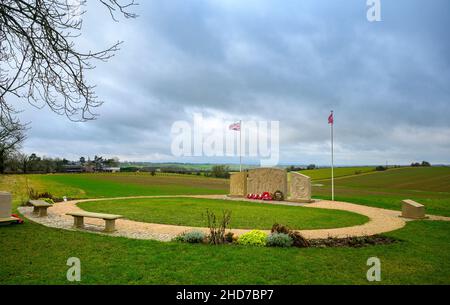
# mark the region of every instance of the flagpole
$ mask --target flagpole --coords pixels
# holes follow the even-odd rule
[[[332,201],[334,201],[334,129],[333,131],[334,125],[334,115],[332,110],[331,112],[332,117],[333,115],[333,120],[331,124],[331,171],[332,189]]]
[[[240,134],[239,147],[240,165],[240,172],[242,172],[242,155],[241,151],[242,152],[241,148],[242,144],[242,120],[240,120],[239,123],[239,128],[240,126],[239,130]]]

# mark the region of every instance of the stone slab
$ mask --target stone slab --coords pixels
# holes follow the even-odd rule
[[[96,218],[108,220],[112,220],[122,218],[124,217],[122,215],[106,214],[101,213],[83,212],[72,212],[65,214],[68,215],[76,217],[81,217]]]
[[[402,203],[402,212],[401,216],[405,218],[418,219],[422,219],[426,218],[425,213],[425,206],[412,200],[407,199],[409,200],[403,200]]]
[[[10,218],[12,213],[12,197],[11,193],[5,192],[0,192],[0,218]]]
[[[284,169],[270,168],[259,168],[257,169],[253,169],[248,171],[247,186],[247,193],[254,194],[260,194],[264,192],[268,192],[273,193],[277,191],[281,191],[286,199],[287,195],[287,173]]]
[[[247,172],[238,172],[236,173],[231,173],[230,180],[230,196],[246,196],[247,194]]]
[[[292,172],[288,174],[290,175],[289,190],[290,193],[289,200],[295,201],[306,202],[311,202],[311,192],[312,188],[311,183],[311,178],[305,175],[296,172]]]

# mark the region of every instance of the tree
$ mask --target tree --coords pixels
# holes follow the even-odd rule
[[[307,166],[308,171],[309,170],[316,169],[316,165],[315,164],[311,164]]]
[[[221,178],[228,178],[230,177],[230,173],[229,175],[230,168],[228,166],[222,165],[216,165],[212,167],[211,174],[212,177]]]
[[[119,48],[121,42],[117,42],[105,50],[84,52],[76,49],[74,40],[80,35],[82,24],[81,16],[86,12],[80,8],[86,5],[86,0],[79,0],[77,4],[66,0],[0,0],[0,110],[3,115],[8,116],[16,112],[11,103],[7,101],[7,96],[13,96],[24,99],[33,105],[40,107],[47,106],[56,113],[65,115],[75,121],[83,121],[95,118],[94,108],[99,107],[102,103],[95,94],[94,86],[86,82],[86,71],[94,68],[93,61],[105,61],[111,58]],[[129,7],[135,5],[135,0],[126,0],[125,4],[120,0],[97,0],[105,6],[115,21],[117,13],[127,18],[135,18],[135,14],[128,12]]]
[[[0,115],[0,172],[2,175],[5,171],[5,164],[8,158],[13,152],[17,152],[25,138],[26,138],[25,133],[26,127],[17,120],[10,117],[5,117]]]

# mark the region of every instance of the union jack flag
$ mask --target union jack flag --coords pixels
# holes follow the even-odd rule
[[[328,118],[328,124],[329,124],[333,125],[334,123],[334,115],[333,110]]]
[[[239,122],[235,122],[237,123],[234,123],[229,126],[229,130],[240,131],[241,129],[241,123]]]

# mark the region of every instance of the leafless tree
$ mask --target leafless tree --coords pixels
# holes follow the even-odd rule
[[[55,112],[59,114],[64,114],[70,119],[76,121],[83,121],[96,118],[96,114],[93,110],[102,104],[94,92],[95,86],[90,84],[86,80],[86,71],[95,68],[93,61],[108,61],[119,48],[121,41],[117,42],[105,50],[84,52],[77,50],[74,41],[80,35],[82,27],[82,16],[85,12],[86,0],[0,0],[0,111],[5,122],[9,119],[7,126],[13,126],[17,121],[12,118],[16,112],[9,98],[13,96],[17,98],[24,99],[36,107],[41,108],[47,105]],[[136,5],[135,0],[96,0],[104,5],[114,20],[120,15],[126,18],[135,18],[135,14],[128,11],[130,7]]]
[[[2,175],[5,171],[5,164],[8,158],[12,153],[17,151],[26,137],[25,134],[26,126],[20,123],[17,119],[5,118],[0,115],[0,172]]]

